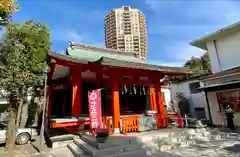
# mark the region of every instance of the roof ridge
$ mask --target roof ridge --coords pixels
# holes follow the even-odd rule
[[[108,52],[106,53],[111,53],[122,54],[136,57],[137,54],[139,54],[139,52],[132,52],[120,51],[115,49],[109,48],[102,48],[98,47],[85,44],[78,43],[72,42],[74,41],[69,41],[70,45],[70,47],[75,48],[91,49],[91,50],[95,51],[99,50],[98,51]]]

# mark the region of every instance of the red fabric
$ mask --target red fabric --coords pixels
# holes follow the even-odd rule
[[[178,116],[178,128],[184,128],[184,123],[182,118],[179,114]]]

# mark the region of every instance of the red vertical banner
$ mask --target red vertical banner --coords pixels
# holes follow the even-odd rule
[[[101,115],[101,90],[99,89],[95,90],[94,90],[90,92],[88,92],[88,97],[89,113],[90,125],[91,129],[97,129],[101,128],[101,124],[102,120]]]

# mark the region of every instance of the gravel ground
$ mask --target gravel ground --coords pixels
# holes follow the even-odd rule
[[[239,157],[240,155],[240,141],[228,140],[224,140],[222,141],[213,141],[195,145],[189,146],[191,147],[181,148],[177,149],[166,152],[166,157]],[[164,153],[160,156],[164,157]]]

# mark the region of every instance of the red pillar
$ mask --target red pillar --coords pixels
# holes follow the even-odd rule
[[[158,85],[156,85],[156,90],[157,104],[157,108],[158,114],[163,115],[164,113],[164,105],[163,96],[161,91],[161,87],[158,83]]]
[[[50,124],[51,114],[51,109],[52,105],[51,107],[52,101],[52,96],[53,86],[50,85],[48,88],[48,94],[47,92],[48,96],[48,100],[47,109],[47,113],[48,125]],[[53,74],[55,70],[56,64],[54,62],[53,60],[50,66],[50,70],[51,70],[48,74],[48,80],[52,80]]]
[[[120,125],[120,108],[119,93],[119,89],[118,84],[119,83],[115,82],[111,84],[112,88],[112,107],[113,123],[113,130],[115,133],[119,133],[120,129],[119,131]]]
[[[51,111],[52,97],[52,90],[53,92],[52,88],[54,87],[50,86],[48,88],[48,98],[47,111],[47,116],[48,124],[49,124],[51,117]]]
[[[156,112],[157,108],[156,96],[155,87],[153,86],[151,87],[150,88],[150,99],[152,110],[155,110]]]
[[[81,73],[77,70],[73,70],[71,71],[72,73],[72,116],[80,116],[81,112],[81,111],[82,105],[81,107],[82,101],[81,103],[82,97],[81,99],[82,95],[82,84]]]

